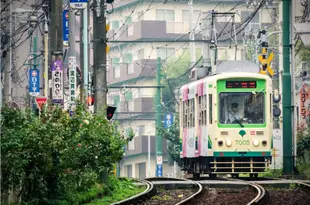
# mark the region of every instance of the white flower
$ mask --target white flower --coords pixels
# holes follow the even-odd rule
[[[98,156],[95,156],[95,159],[98,159]]]
[[[84,123],[88,125],[89,123],[89,121],[87,120],[83,120]]]

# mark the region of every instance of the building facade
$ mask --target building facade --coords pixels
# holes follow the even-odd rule
[[[155,114],[154,97],[157,90],[150,88],[143,88],[143,86],[156,86],[156,68],[159,57],[163,72],[168,59],[180,57],[185,49],[190,49],[190,44],[184,40],[189,40],[189,33],[193,30],[195,37],[196,60],[203,54],[205,45],[202,41],[205,30],[204,23],[209,11],[222,12],[236,12],[232,21],[232,15],[227,15],[216,16],[212,33],[218,35],[222,30],[222,34],[218,39],[218,44],[217,60],[246,59],[245,50],[244,36],[252,33],[266,25],[270,25],[272,21],[271,17],[268,13],[271,8],[260,9],[247,25],[242,24],[252,13],[257,6],[230,0],[226,1],[193,1],[193,10],[191,23],[190,19],[188,1],[169,1],[151,0],[137,1],[125,0],[119,1],[115,0],[113,13],[107,15],[107,20],[111,26],[108,35],[110,50],[108,56],[108,84],[114,86],[124,86],[124,89],[109,89],[108,104],[117,106],[117,113],[116,118],[120,123],[120,127],[126,137],[131,128],[136,135],[127,147],[126,154],[120,164],[120,175],[137,178],[141,178],[154,176],[156,163],[155,158]],[[168,166],[168,158],[166,150],[166,143],[164,141],[163,176],[173,176],[173,166]],[[148,158],[147,151],[148,135],[151,135],[151,172],[147,171]],[[235,25],[236,33],[243,27],[244,32],[238,34],[236,38],[232,37]],[[141,86],[141,88],[126,88],[126,85],[132,85]],[[174,42],[177,38],[181,42]]]

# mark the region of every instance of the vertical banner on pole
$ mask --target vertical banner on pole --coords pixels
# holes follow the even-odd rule
[[[63,44],[66,48],[69,44],[69,10],[64,10],[62,15],[63,23]]]
[[[69,71],[69,78],[70,88],[69,86],[70,94],[70,105],[75,104],[76,96],[76,57],[72,56],[71,55],[68,59]]]
[[[29,94],[32,96],[38,96],[40,93],[40,73],[39,69],[33,68],[35,69],[29,69],[29,86],[28,84],[29,90]]]
[[[63,64],[61,59],[55,59],[52,63],[52,68],[51,66],[52,72],[52,102],[56,104],[63,104]]]

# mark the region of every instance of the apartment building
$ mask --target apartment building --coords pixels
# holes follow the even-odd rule
[[[130,129],[134,131],[135,137],[127,146],[126,154],[120,164],[120,175],[138,178],[150,177],[147,168],[148,140],[147,136],[151,134],[151,171],[150,176],[154,176],[156,163],[155,158],[155,125],[155,108],[154,103],[155,89],[141,87],[149,85],[156,85],[156,71],[157,61],[159,57],[165,70],[165,63],[170,58],[180,56],[185,49],[189,49],[189,44],[185,42],[153,42],[157,41],[169,41],[189,39],[190,24],[189,19],[189,8],[188,1],[181,1],[143,0],[145,1],[123,0],[119,1],[115,0],[113,12],[106,17],[111,29],[108,33],[109,41],[122,41],[110,43],[108,70],[108,84],[116,86],[131,85],[142,86],[138,88],[109,89],[108,103],[117,106],[117,113],[116,117],[120,123],[120,127],[126,136]],[[253,5],[242,3],[236,0],[210,1],[194,0],[193,5],[193,14],[192,21],[195,33],[195,39],[202,40],[204,29],[204,21],[209,11],[224,12],[232,11],[236,12],[234,24],[229,14],[216,19],[214,33],[218,34],[224,29],[231,28],[218,39],[218,60],[244,59],[243,33],[237,36],[237,41],[230,40],[229,36],[235,23],[236,28],[253,12]],[[259,10],[255,16],[245,29],[245,34],[249,34],[253,30],[258,29],[265,25],[270,25],[271,19],[268,8]],[[174,168],[168,165],[168,158],[166,150],[166,141],[163,145],[164,154],[163,163],[163,176],[171,175]],[[198,59],[203,52],[204,43],[199,42],[195,44]],[[144,40],[150,42],[136,42]]]

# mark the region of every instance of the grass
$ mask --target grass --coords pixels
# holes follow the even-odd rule
[[[132,184],[132,182],[127,180],[122,180],[114,184],[114,189],[110,193],[105,195],[100,199],[98,199],[86,204],[87,205],[108,205],[115,202],[120,201],[135,195],[144,191],[145,189],[145,187],[138,187]]]

